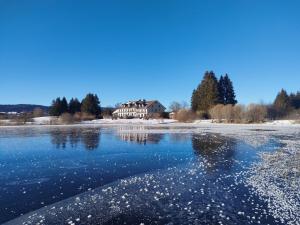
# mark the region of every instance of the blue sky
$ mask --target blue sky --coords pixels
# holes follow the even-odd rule
[[[48,0],[41,1],[19,0],[0,0],[0,104],[30,103],[50,105],[52,99],[58,96],[75,97],[81,98],[88,92],[98,93],[103,106],[111,105],[131,99],[157,99],[167,106],[172,100],[189,102],[192,91],[198,84],[206,70],[212,70],[219,76],[225,73],[229,74],[234,84],[239,103],[261,102],[271,102],[279,90],[284,87],[288,92],[300,90],[300,1],[251,0],[209,0],[205,1],[149,0],[72,1]]]

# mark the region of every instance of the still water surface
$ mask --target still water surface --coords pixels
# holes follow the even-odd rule
[[[40,214],[48,214],[43,207],[54,204],[55,215],[59,213],[55,204],[63,207],[68,204],[77,206],[78,199],[86,199],[84,207],[77,208],[75,214],[62,208],[60,213],[62,218],[47,216],[42,216],[42,224],[68,223],[81,224],[223,224],[282,224],[270,216],[265,203],[260,201],[243,183],[243,173],[254,162],[258,160],[257,152],[273,150],[276,142],[270,142],[258,149],[252,147],[238,140],[223,137],[217,134],[210,134],[148,133],[144,127],[134,127],[136,132],[124,132],[128,127],[111,128],[83,127],[63,127],[59,128],[34,128],[4,129],[0,130],[0,224],[19,217],[14,223],[26,221],[21,215],[40,209]],[[89,202],[91,198],[90,192],[102,201]],[[71,197],[78,196],[75,201]],[[32,217],[33,222],[38,220]]]

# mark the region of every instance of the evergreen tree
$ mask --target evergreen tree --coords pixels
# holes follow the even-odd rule
[[[191,101],[191,107],[194,112],[196,112],[198,108],[198,102],[199,98],[197,89],[194,89],[192,94]]]
[[[226,104],[225,101],[226,103],[225,92],[225,87],[224,78],[221,74],[221,76],[218,83],[219,95],[219,103],[222,104]]]
[[[90,114],[97,116],[99,116],[101,112],[100,103],[98,96],[96,94],[94,95],[90,93],[88,94],[87,94],[85,98],[82,100],[81,109],[82,112]]]
[[[290,97],[291,105],[293,108],[298,109],[300,108],[300,94],[299,90],[296,94],[292,93],[291,93]]]
[[[226,74],[222,82],[223,83],[222,88],[221,94],[225,95],[224,96],[224,98],[222,100],[224,99],[224,104],[230,104],[235,105],[237,103],[235,93],[232,82],[227,74]]]
[[[63,97],[62,101],[59,97],[52,101],[52,102],[49,112],[50,116],[59,116],[64,113],[68,111],[68,104],[66,99],[67,98]]]
[[[61,114],[61,99],[59,98],[55,98],[57,99],[53,100],[49,111],[50,116],[60,116]]]
[[[63,97],[61,101],[61,107],[60,105],[61,110],[61,114],[68,112],[68,103],[65,97]]]
[[[286,91],[283,88],[278,94],[274,102],[274,107],[276,110],[278,114],[278,116],[283,116],[287,114],[287,113],[291,108],[291,103],[290,98]]]
[[[199,111],[206,112],[213,106],[219,103],[219,90],[218,83],[217,79],[215,75],[212,71],[208,72],[208,70],[205,74],[203,79],[201,83],[197,88],[197,89],[193,91],[192,100],[191,98],[191,103],[193,111]]]
[[[77,112],[80,112],[81,110],[81,104],[77,98],[72,98],[69,103],[69,108],[68,106],[69,110],[68,109],[69,113],[74,114]]]

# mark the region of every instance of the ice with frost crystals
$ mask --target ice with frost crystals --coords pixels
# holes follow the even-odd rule
[[[168,206],[173,206],[173,200],[176,206],[171,208],[168,214],[175,218],[184,213],[186,218],[192,218],[197,217],[197,211],[193,211],[192,205],[193,199],[192,191],[197,189],[198,184],[192,178],[195,177],[187,172],[191,169],[201,171],[203,166],[194,164],[190,167],[177,169],[178,168],[169,169],[152,174],[147,174],[126,179],[113,183],[105,187],[97,189],[91,194],[87,192],[81,195],[58,203],[54,206],[42,209],[36,212],[36,216],[24,216],[19,219],[28,222],[35,223],[39,215],[45,215],[45,221],[58,222],[64,221],[64,218],[68,218],[67,224],[70,221],[75,222],[79,217],[82,224],[86,220],[92,218],[100,224],[113,218],[120,213],[128,213],[132,211],[142,212],[148,214],[150,218],[158,212],[164,212]],[[213,189],[214,184],[207,184],[207,188]],[[205,201],[209,202],[211,200],[201,197],[201,202]],[[206,182],[202,178],[198,177],[200,183]],[[158,205],[152,203],[154,201],[160,202]],[[135,194],[138,189],[140,194]],[[175,175],[178,179],[172,179]],[[163,206],[160,201],[160,200],[164,201]],[[93,203],[97,200],[97,204]]]
[[[292,141],[290,140],[285,142],[286,143],[286,147],[274,153],[266,153],[262,154],[262,161],[254,166],[250,172],[251,176],[248,178],[247,183],[252,186],[254,191],[260,196],[262,200],[267,201],[269,207],[274,217],[279,219],[288,225],[300,225],[300,175],[295,168],[299,168],[300,162],[300,143],[297,141]]]
[[[209,205],[210,212],[215,212],[217,205],[223,204],[220,202],[226,202],[226,209],[221,214],[219,208],[212,218],[215,223],[225,224],[228,219],[232,218],[233,224],[236,224],[237,219],[233,214],[237,214],[233,207],[237,197],[234,192],[241,183],[239,179],[245,175],[244,173],[225,175],[212,180],[201,180],[203,176],[196,176],[200,174],[204,176],[211,171],[203,171],[202,168],[214,167],[214,162],[203,161],[204,165],[198,164],[193,164],[184,169],[168,168],[167,170],[152,174],[136,176],[113,183],[105,187],[98,189],[91,193],[87,193],[80,195],[80,204],[74,199],[63,201],[57,204],[56,210],[43,209],[36,212],[37,214],[31,217],[30,221],[34,224],[39,221],[40,215],[45,215],[45,221],[50,221],[64,223],[66,217],[71,221],[75,221],[78,217],[82,218],[81,223],[84,224],[89,216],[100,224],[106,222],[120,214],[138,213],[143,212],[149,217],[153,216],[163,217],[158,213],[163,211],[163,215],[167,215],[176,220],[187,224],[191,221],[198,221],[199,213],[205,213],[205,207]],[[264,212],[253,201],[250,196],[241,201],[245,204],[252,204],[256,215],[250,214],[246,211],[239,215],[239,218],[246,219],[251,223],[261,223],[261,216]],[[247,142],[255,144],[260,144],[270,136],[263,136],[258,140],[247,134],[241,134],[238,138]],[[221,182],[227,179],[234,179],[235,183],[228,186]],[[203,196],[199,194],[191,195],[198,192],[200,186],[203,188]],[[154,197],[160,198],[159,193],[163,193],[163,198],[156,201]],[[292,172],[297,175],[297,167],[293,166]],[[193,201],[193,205],[196,209],[189,207],[189,201]],[[270,205],[274,204],[274,199],[270,199]],[[58,208],[61,204],[64,208]],[[26,216],[21,218],[27,220]],[[225,148],[220,148],[221,152]],[[183,217],[186,221],[181,221]],[[124,201],[121,196],[125,197]],[[140,194],[137,194],[138,189]]]

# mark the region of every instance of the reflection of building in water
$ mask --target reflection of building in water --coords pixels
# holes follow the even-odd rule
[[[119,127],[117,131],[117,136],[123,141],[130,142],[134,142],[140,144],[158,144],[164,136],[164,134],[158,134],[148,133],[144,126],[127,126],[123,127]]]
[[[148,138],[148,134],[146,133],[121,133],[120,132],[119,137],[122,141],[135,142],[141,144],[146,144]]]
[[[230,169],[233,163],[234,159],[236,142],[232,139],[224,137],[219,135],[211,134],[202,135],[192,134],[192,145],[196,155],[200,156],[206,161],[206,165],[210,168],[214,168],[221,167],[224,169]]]
[[[72,148],[73,148],[77,147],[79,143],[82,143],[86,150],[93,150],[99,147],[100,141],[100,137],[101,133],[99,128],[94,128],[90,129],[84,128],[76,128],[72,127],[74,128],[59,128],[50,131],[51,139],[51,143],[57,147],[55,148],[66,148],[67,144],[69,143]]]

